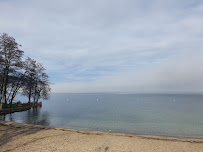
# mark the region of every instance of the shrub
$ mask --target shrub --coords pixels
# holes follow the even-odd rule
[[[21,101],[17,101],[19,102],[15,102],[18,104],[22,104]]]
[[[39,102],[38,105],[40,108],[42,106],[42,102]]]

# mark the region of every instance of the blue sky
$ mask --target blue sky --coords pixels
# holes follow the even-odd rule
[[[21,44],[26,56],[33,58],[43,63],[46,68],[52,83],[52,92],[113,92],[146,93],[203,93],[203,69],[202,65],[203,45],[203,1],[199,0],[124,0],[113,0],[109,1],[105,0],[60,0],[56,1],[50,0],[23,0],[19,1],[15,0],[0,0],[0,33],[4,32],[16,38],[16,41]]]

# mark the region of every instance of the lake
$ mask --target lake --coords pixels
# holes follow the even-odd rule
[[[51,94],[51,98],[47,101],[43,101],[43,106],[40,108],[22,112],[18,112],[0,117],[1,120],[12,121],[20,123],[25,123],[58,127],[59,127],[90,130],[119,132],[153,135],[174,136],[180,137],[203,138],[203,95],[179,95],[139,94],[99,94]],[[17,97],[22,101],[26,101],[25,97]]]

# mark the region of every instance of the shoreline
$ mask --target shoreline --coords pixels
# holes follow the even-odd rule
[[[53,151],[50,149],[55,149],[55,151],[67,150],[68,151],[77,151],[78,147],[80,151],[103,151],[121,151],[133,151],[133,149],[140,149],[140,151],[177,151],[201,151],[203,148],[203,139],[190,138],[180,137],[156,136],[152,135],[143,135],[131,133],[122,133],[108,132],[94,131],[73,129],[52,127],[43,126],[27,124],[23,124],[12,122],[0,121],[0,136],[1,140],[0,142],[0,146],[3,151],[15,151],[28,150],[28,148],[32,147],[33,151],[43,150],[44,146],[50,150],[47,151]],[[122,148],[118,146],[122,144]],[[50,145],[48,147],[44,145]]]
[[[203,136],[202,138],[200,137],[191,137],[187,136],[189,137],[179,136],[173,136],[156,134],[152,134],[148,133],[150,134],[145,133],[147,134],[142,133],[144,134],[140,133],[134,133],[126,131],[114,131],[110,130],[112,131],[104,130],[94,129],[90,130],[81,128],[74,127],[76,128],[72,127],[71,129],[71,127],[69,128],[57,127],[47,126],[53,128],[68,129],[77,130],[84,131],[97,132],[108,133],[112,133],[125,134],[130,135],[143,136],[158,137],[168,138],[187,139],[199,139],[203,140]],[[35,125],[38,126],[44,126],[42,125]],[[32,123],[31,125],[33,125]]]
[[[20,107],[12,108],[4,109],[0,110],[0,116],[12,113],[26,111],[31,109],[33,107],[29,106],[25,106],[27,107]]]
[[[48,128],[58,130],[62,130],[73,131],[78,132],[76,131],[89,132],[108,133],[106,134],[110,133],[115,134],[123,134],[131,136],[142,136],[158,138],[167,138],[182,139],[201,140],[203,140],[203,138],[193,137],[176,136],[160,135],[147,134],[135,133],[126,132],[112,131],[113,130],[109,131],[95,130],[82,129],[78,128],[72,128],[58,127],[50,126],[38,125],[25,123],[21,123],[10,121],[0,120],[0,127],[3,123],[3,125],[8,124],[16,125],[29,126],[33,126],[41,128]]]
[[[12,113],[26,111],[31,109],[32,108],[37,108],[42,106],[42,102],[40,102],[34,105],[33,103],[28,103],[24,104],[26,103],[21,104],[23,103],[18,104],[17,102],[17,107],[6,108],[1,110],[0,111],[0,116]],[[9,106],[11,105],[6,105]]]

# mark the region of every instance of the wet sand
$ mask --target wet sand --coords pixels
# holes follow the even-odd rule
[[[114,152],[203,152],[203,139],[178,138],[172,137],[150,136],[145,135],[129,134],[120,133],[102,132],[95,131],[77,130],[72,129],[56,128],[40,126],[25,124],[19,124],[17,123],[0,121],[0,152],[8,152],[12,151],[17,152],[51,152]]]

